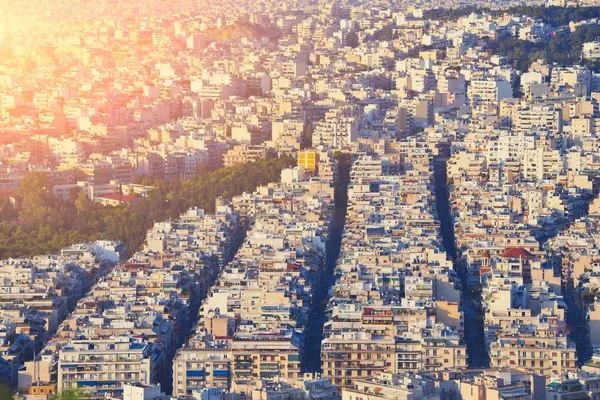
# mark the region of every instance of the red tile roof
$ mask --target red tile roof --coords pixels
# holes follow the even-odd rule
[[[504,251],[504,252],[500,254],[500,257],[505,258],[515,258],[530,259],[534,259],[535,257],[534,255],[527,250],[523,248],[509,248]]]
[[[100,199],[114,200],[126,203],[137,203],[141,202],[141,199],[136,197],[130,196],[125,195],[117,193],[112,193],[102,196],[98,196],[99,200]]]
[[[9,190],[0,190],[0,197],[15,197],[17,193],[15,191]]]

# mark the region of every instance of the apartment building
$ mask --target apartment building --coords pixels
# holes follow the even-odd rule
[[[68,345],[62,347],[58,354],[58,369],[57,386],[59,392],[75,390],[87,396],[96,396],[121,390],[124,383],[138,382],[147,385],[151,383],[152,369],[157,367],[150,357],[149,350],[150,344],[142,341],[134,342],[125,337],[111,340],[74,340]]]

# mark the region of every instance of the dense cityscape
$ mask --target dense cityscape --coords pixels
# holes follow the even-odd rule
[[[430,0],[285,0],[281,2],[214,0],[0,0],[0,400],[600,400],[600,1],[596,0]]]

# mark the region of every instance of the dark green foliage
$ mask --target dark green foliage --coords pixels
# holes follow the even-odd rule
[[[7,387],[3,385],[0,385],[0,400],[9,400],[13,398],[12,393],[12,391]]]
[[[80,393],[76,391],[66,391],[62,393],[54,395],[54,397],[49,397],[53,400],[77,400],[84,399],[85,397],[83,393]]]
[[[307,123],[302,134],[301,141],[301,147],[304,148],[308,148],[312,147],[312,139],[314,131],[314,127],[312,123],[310,122],[308,123]]]
[[[222,197],[229,199],[246,191],[252,191],[258,186],[279,180],[281,170],[295,164],[294,157],[282,156],[281,158],[271,157],[256,162],[232,166],[213,171],[200,168],[194,178],[182,181],[178,180],[169,181],[149,178],[137,178],[136,182],[158,187],[138,205],[105,206],[92,202],[81,192],[71,193],[65,202],[50,195],[48,175],[33,172],[25,177],[19,193],[23,205],[19,211],[20,221],[7,221],[0,223],[0,258],[23,257],[55,252],[74,243],[94,241],[99,239],[118,240],[126,244],[131,253],[137,250],[145,240],[146,232],[155,222],[176,218],[189,207],[200,207],[211,213],[215,208],[215,198]]]
[[[529,66],[535,61],[539,59],[543,59],[550,63],[556,63],[561,66],[579,64],[581,63],[581,54],[583,43],[595,40],[600,37],[600,26],[594,25],[580,27],[573,33],[566,31],[562,31],[558,32],[548,40],[536,42],[525,41],[512,38],[502,38],[488,42],[489,51],[493,54],[498,54],[506,56],[510,63],[515,63],[518,70],[523,72],[528,70]],[[594,71],[600,71],[600,65],[596,62],[589,62],[585,61],[584,64]]]
[[[427,20],[438,20],[447,21],[454,20],[472,13],[488,13],[493,15],[512,14],[520,16],[528,16],[532,18],[539,19],[548,24],[555,26],[567,25],[571,21],[576,22],[598,17],[600,14],[600,7],[556,7],[534,6],[516,6],[500,10],[490,10],[492,9],[472,6],[449,9],[442,8],[429,10],[425,10],[423,18]]]
[[[282,34],[276,29],[271,29],[265,28],[257,24],[246,22],[237,22],[237,23],[219,28],[210,28],[205,32],[209,38],[218,41],[231,40],[238,41],[244,38],[252,38],[259,39],[264,37],[272,39],[278,39]]]
[[[16,217],[16,213],[11,202],[9,198],[5,197],[0,197],[0,222],[2,221],[14,219]]]
[[[448,21],[455,20],[461,17],[467,16],[473,13],[491,12],[489,9],[475,6],[465,6],[467,7],[453,8],[440,8],[425,10],[423,12],[423,19],[428,20],[437,20]]]
[[[375,38],[381,41],[390,41],[398,38],[398,34],[394,32],[394,29],[392,25],[387,25],[380,30],[378,31],[374,34]]]
[[[556,63],[563,66],[581,63],[581,52],[583,43],[598,40],[600,36],[600,29],[597,25],[581,26],[572,34],[568,29],[568,23],[582,21],[598,17],[600,13],[600,7],[556,7],[534,6],[516,6],[501,10],[493,10],[476,7],[467,7],[451,9],[441,9],[425,10],[423,19],[434,20],[452,20],[475,13],[487,13],[497,16],[504,14],[512,14],[520,16],[526,16],[537,19],[554,27],[557,31],[550,39],[534,43],[520,40],[510,37],[501,37],[488,43],[491,53],[507,56],[510,62],[515,64],[516,68],[523,72],[528,70],[531,63],[539,59],[543,59],[550,63]],[[586,61],[582,62],[595,72],[600,71],[600,63],[596,62]]]
[[[359,46],[359,39],[358,35],[355,31],[351,31],[347,33],[346,38],[346,44],[348,47],[355,48]]]
[[[596,18],[600,15],[600,7],[561,7],[529,6],[516,6],[503,11],[495,11],[494,14],[498,15],[504,13],[513,14],[521,16],[528,16],[532,18],[539,19],[545,23],[555,26],[567,25],[571,21],[576,22]]]
[[[338,150],[339,151],[335,151],[333,155],[334,159],[338,162],[340,170],[341,168],[342,170],[345,166],[349,168],[351,166],[352,162],[352,158],[351,154],[343,152]]]

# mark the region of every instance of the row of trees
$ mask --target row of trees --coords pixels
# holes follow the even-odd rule
[[[258,186],[279,180],[281,170],[296,163],[292,156],[265,158],[256,162],[232,166],[213,171],[202,169],[192,179],[167,181],[159,179],[143,179],[138,182],[157,187],[138,205],[103,206],[89,200],[83,191],[73,190],[65,201],[52,196],[49,176],[41,172],[31,172],[23,179],[18,195],[20,202],[17,220],[0,222],[0,259],[11,257],[28,257],[40,254],[53,253],[74,243],[93,241],[98,239],[119,240],[127,245],[130,253],[136,251],[144,241],[148,229],[157,221],[176,218],[189,207],[200,207],[210,212],[214,211],[216,197],[229,199],[246,191],[252,191]]]
[[[488,42],[488,50],[493,54],[503,55],[522,72],[526,72],[534,61],[541,59],[560,65],[584,64],[595,72],[600,72],[600,63],[581,59],[582,44],[600,39],[600,27],[593,25],[578,27],[575,32],[571,32],[566,28],[569,22],[576,22],[600,17],[600,7],[557,7],[531,6],[521,5],[502,10],[494,10],[472,6],[450,9],[433,9],[424,11],[424,18],[432,20],[452,20],[475,13],[485,12],[496,16],[504,14],[525,15],[542,21],[558,29],[549,39],[537,42],[524,41],[511,37],[503,36]]]
[[[492,11],[487,8],[476,6],[464,6],[466,7],[452,8],[438,8],[426,10],[423,11],[423,19],[428,20],[450,21],[455,20],[461,17],[467,16],[473,13],[480,14],[484,12],[489,13]]]
[[[576,31],[572,33],[566,30],[559,31],[549,39],[537,42],[532,42],[509,38],[499,38],[488,43],[489,49],[493,54],[498,54],[506,56],[511,63],[515,63],[517,68],[522,72],[527,71],[530,65],[538,59],[543,59],[550,63],[556,63],[560,65],[572,65],[582,63],[587,66],[592,70],[596,72],[600,72],[600,63],[596,62],[581,60],[581,54],[584,43],[595,40],[600,37],[600,26],[593,25],[579,27]]]
[[[530,6],[522,5],[500,10],[493,10],[489,8],[471,6],[448,9],[442,8],[425,10],[423,17],[427,20],[439,20],[446,21],[455,20],[461,17],[467,16],[473,13],[488,13],[496,16],[504,14],[525,15],[542,21],[553,26],[559,26],[566,25],[571,21],[576,22],[596,18],[600,15],[600,7],[560,7]]]
[[[522,5],[512,7],[504,11],[495,11],[494,14],[499,15],[505,13],[517,15],[523,15],[540,20],[545,23],[549,24],[556,27],[566,25],[570,22],[577,22],[599,17],[600,13],[600,7],[558,7],[554,6],[550,7],[540,6],[530,6]]]

